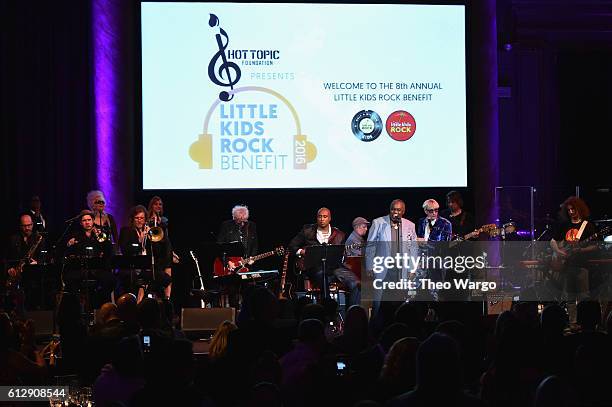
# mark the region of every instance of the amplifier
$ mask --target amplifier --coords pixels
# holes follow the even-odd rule
[[[181,315],[181,329],[186,332],[214,332],[221,323],[226,320],[233,322],[235,322],[235,308],[228,307],[226,308],[183,308]]]

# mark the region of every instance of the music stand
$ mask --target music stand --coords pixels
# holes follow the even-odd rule
[[[39,285],[40,294],[39,305],[40,309],[47,309],[47,302],[45,296],[47,292],[45,289],[45,282],[57,277],[55,272],[54,274],[55,269],[54,264],[46,263],[38,263],[36,264],[28,264],[24,265],[20,279],[22,283],[28,285],[28,282],[32,282],[36,280]],[[58,289],[57,287],[53,287],[52,290]],[[33,298],[32,296],[27,298]],[[57,280],[55,280],[56,284]]]
[[[112,258],[111,265],[112,269],[119,269],[130,270],[130,289],[134,287],[135,283],[134,278],[134,274],[135,270],[139,269],[144,271],[152,269],[151,258],[147,255],[117,255]]]
[[[333,245],[324,244],[320,245],[309,246],[305,248],[304,267],[307,270],[320,267],[322,271],[322,284],[321,291],[323,300],[328,298],[327,265],[329,263],[333,265],[341,263],[345,249],[345,245]]]
[[[89,314],[91,311],[90,281],[90,270],[108,269],[109,265],[108,259],[103,257],[79,256],[73,256],[65,257],[63,262],[62,273],[62,284],[65,285],[63,277],[65,274],[66,269],[71,270],[76,270],[80,271],[80,275],[78,287],[79,293],[83,287],[82,282],[86,282],[85,288],[87,313]]]

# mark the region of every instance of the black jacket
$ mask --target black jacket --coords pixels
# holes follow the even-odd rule
[[[243,257],[249,257],[257,254],[258,248],[258,242],[256,226],[255,222],[251,221],[247,221],[241,228],[234,220],[223,221],[216,239],[218,243],[228,243],[236,241],[241,242],[244,247],[244,253]]]

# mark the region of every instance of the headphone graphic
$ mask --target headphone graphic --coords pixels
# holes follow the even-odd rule
[[[313,161],[317,155],[317,149],[315,145],[307,140],[307,136],[302,133],[300,121],[295,109],[289,101],[283,96],[277,92],[269,88],[254,86],[246,86],[233,89],[228,93],[232,96],[235,94],[243,92],[261,92],[266,93],[275,97],[284,103],[291,113],[296,127],[296,133],[293,137],[293,169],[307,169],[307,164]],[[205,117],[202,134],[198,135],[198,140],[192,143],[189,149],[189,154],[192,160],[199,164],[199,169],[213,169],[213,134],[209,133],[208,126],[213,113],[221,102],[218,97],[213,103]]]

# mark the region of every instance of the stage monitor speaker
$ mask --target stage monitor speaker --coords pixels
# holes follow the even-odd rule
[[[35,329],[35,333],[37,337],[44,337],[51,336],[54,331],[54,315],[53,311],[46,311],[25,311],[25,320],[29,319],[33,320]]]
[[[201,332],[214,332],[221,323],[226,320],[233,322],[235,322],[235,308],[228,307],[226,308],[183,308],[181,315],[181,329],[185,332],[192,332],[196,331]]]
[[[513,303],[512,297],[504,297],[506,298],[501,298],[497,301],[487,301],[487,311],[488,315],[496,315],[500,314],[505,311],[511,311]]]

